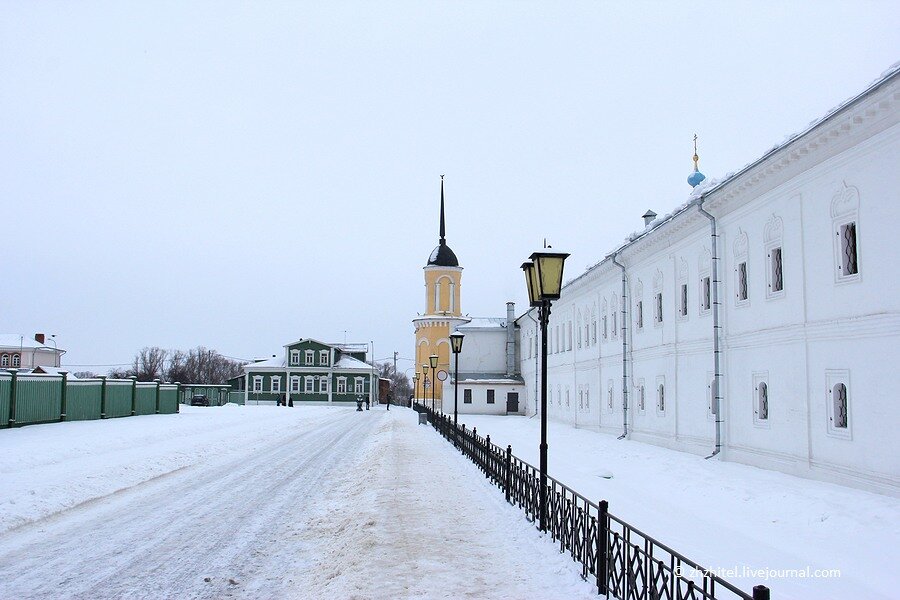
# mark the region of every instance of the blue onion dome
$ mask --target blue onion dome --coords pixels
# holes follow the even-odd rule
[[[692,187],[696,187],[699,184],[706,179],[705,175],[695,169],[687,179],[687,181]]]
[[[686,180],[694,188],[707,178],[700,172],[698,167],[699,157],[697,150],[697,142],[698,136],[695,134],[693,138],[694,146],[694,152],[693,157],[694,167],[693,171]]]

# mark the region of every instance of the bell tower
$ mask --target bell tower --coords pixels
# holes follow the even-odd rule
[[[441,372],[446,376],[450,373],[451,355],[449,335],[460,325],[471,320],[462,316],[460,297],[462,269],[455,254],[446,243],[444,184],[444,176],[441,175],[441,186],[439,238],[438,246],[432,251],[424,268],[425,290],[425,313],[413,320],[416,338],[415,343],[416,371],[420,373],[418,397],[425,402],[430,402],[432,395],[432,372],[430,367],[427,372],[427,384],[423,395],[422,376],[422,365],[429,364],[429,356],[438,355],[438,366],[434,374]],[[437,386],[434,390],[436,407],[441,407],[442,391],[442,380],[438,377]]]

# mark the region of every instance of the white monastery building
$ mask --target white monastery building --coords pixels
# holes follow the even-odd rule
[[[900,63],[863,91],[752,163],[719,181],[705,179],[696,167],[688,180],[693,189],[686,203],[662,219],[648,211],[645,228],[565,286],[549,317],[548,414],[551,419],[676,449],[896,495],[900,494],[900,407],[895,376],[900,353],[900,123]],[[519,372],[524,379],[525,414],[536,412],[540,338],[534,309],[518,318]]]
[[[557,421],[675,449],[900,496],[900,410],[895,375],[900,354],[900,105],[900,62],[867,89],[750,164],[716,182],[699,173],[696,146],[688,200],[665,218],[646,211],[645,227],[565,286],[552,308],[548,332],[548,417]],[[505,319],[466,319],[452,328],[465,335],[459,366],[459,412],[536,415],[539,404],[540,339],[535,308],[514,319],[511,302]],[[453,412],[453,378],[444,382],[442,410]],[[451,367],[445,353],[440,362]]]

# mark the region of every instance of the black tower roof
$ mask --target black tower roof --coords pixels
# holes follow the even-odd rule
[[[441,191],[439,245],[432,251],[428,261],[427,266],[434,266],[457,267],[459,266],[458,260],[455,254],[446,243],[445,236],[444,197],[443,174],[441,177]]]

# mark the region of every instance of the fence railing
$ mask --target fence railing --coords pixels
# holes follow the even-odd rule
[[[43,375],[21,374],[14,370],[0,372],[0,428],[52,422],[101,419],[150,414],[170,414],[179,412],[179,383],[139,382],[134,379],[111,379],[104,377],[88,379],[69,379],[67,375]]]
[[[594,581],[599,594],[624,600],[715,600],[719,599],[770,600],[770,589],[758,584],[749,595],[688,558],[610,513],[607,501],[593,502],[548,475],[547,480],[548,533],[559,546],[560,552],[567,552],[580,566],[583,579]],[[477,428],[467,429],[465,425],[455,427],[451,416],[438,413],[419,403],[414,403],[413,410],[427,414],[429,423],[445,438],[456,445],[505,495],[508,502],[522,509],[532,523],[539,518],[541,491],[539,472],[537,468],[513,455],[511,445],[503,448],[492,443],[489,435],[482,437],[477,432]]]

